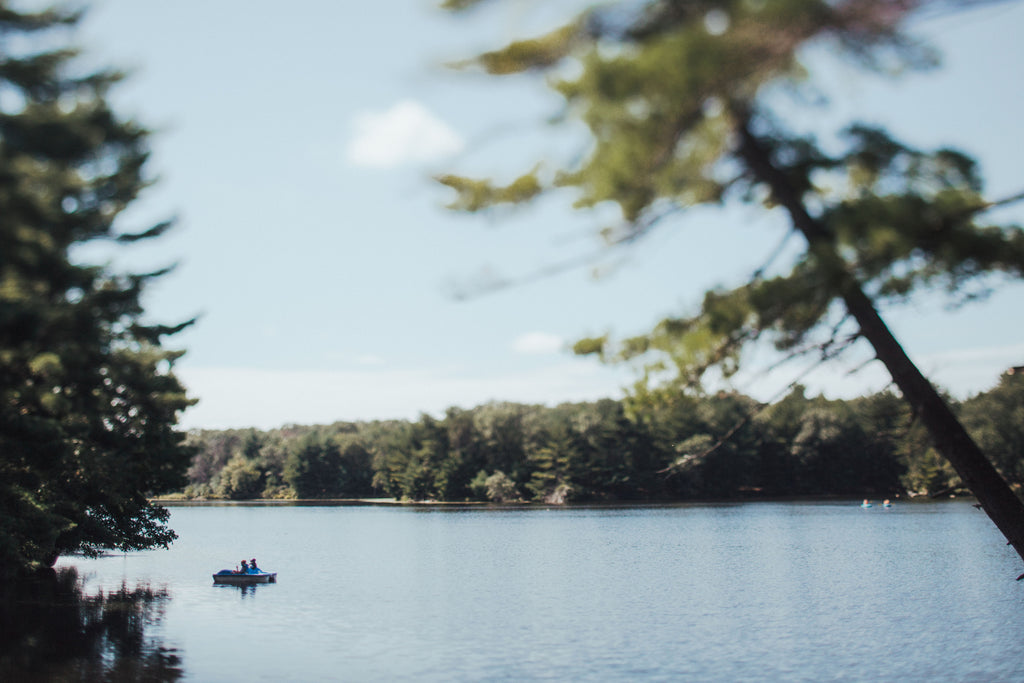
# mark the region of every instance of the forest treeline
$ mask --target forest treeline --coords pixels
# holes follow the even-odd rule
[[[902,399],[888,391],[847,401],[810,397],[798,386],[786,398],[766,407],[739,393],[697,397],[682,395],[640,409],[627,400],[608,399],[550,407],[496,402],[469,409],[450,408],[440,419],[423,414],[417,421],[338,422],[330,425],[291,426],[265,431],[252,429],[193,431],[189,438],[195,450],[183,495],[188,498],[256,499],[389,497],[417,501],[534,501],[550,503],[616,501],[652,501],[818,495],[885,496],[946,493],[960,488],[960,480],[947,462],[932,449],[926,433]],[[1024,485],[1024,374],[1005,375],[995,388],[956,405],[959,415],[1003,475],[1019,493]]]

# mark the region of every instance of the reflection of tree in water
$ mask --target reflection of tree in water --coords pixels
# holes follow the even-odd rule
[[[181,659],[173,648],[164,647],[160,639],[147,631],[162,619],[165,606],[170,597],[166,589],[153,590],[149,585],[141,585],[130,591],[125,583],[116,591],[88,595],[74,568],[65,568],[42,577],[0,585],[0,681],[176,681],[182,677]]]

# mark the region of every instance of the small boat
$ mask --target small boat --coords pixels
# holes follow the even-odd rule
[[[215,585],[246,585],[276,583],[276,572],[267,572],[260,570],[253,572],[237,573],[228,569],[224,569],[213,575],[213,580]]]

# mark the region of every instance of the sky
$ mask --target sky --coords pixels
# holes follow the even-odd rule
[[[80,259],[112,258],[112,266],[139,269],[177,263],[175,271],[154,285],[143,300],[150,320],[169,323],[199,316],[196,325],[166,342],[187,351],[174,370],[198,403],[181,417],[184,428],[243,428],[441,415],[449,407],[471,408],[493,400],[548,404],[621,396],[636,374],[567,352],[573,340],[607,332],[620,337],[645,332],[664,316],[691,313],[707,287],[740,283],[786,231],[780,218],[749,207],[694,212],[623,252],[604,252],[596,232],[613,218],[608,210],[573,211],[571,196],[553,195],[534,206],[478,215],[455,214],[443,207],[453,196],[431,177],[450,170],[508,181],[540,159],[564,159],[579,149],[580,139],[543,126],[560,102],[535,78],[492,79],[443,65],[550,27],[580,1],[504,0],[460,18],[438,10],[436,0],[381,0],[377,2],[230,0],[94,0],[76,38],[94,63],[128,69],[131,77],[111,95],[117,110],[154,130],[149,170],[157,182],[121,217],[118,227],[129,232],[174,216],[177,227],[165,237],[116,256],[82,251]],[[1007,3],[965,14],[929,18],[915,23],[915,34],[943,50],[944,68],[891,81],[865,77],[824,57],[813,69],[831,106],[798,116],[797,124],[835,129],[853,118],[887,126],[896,136],[925,149],[950,144],[979,158],[991,199],[1024,191],[1022,125],[1024,106],[1024,3]],[[952,312],[931,295],[883,314],[913,359],[935,383],[961,399],[991,388],[1008,366],[1024,364],[1024,285],[1004,282],[987,301]],[[799,375],[810,393],[845,399],[887,387],[885,371],[862,350],[804,377],[804,364],[766,374],[771,356],[756,352],[735,387],[764,401]],[[525,278],[526,282],[462,300],[455,294],[495,280]],[[549,266],[595,255],[596,261],[543,278],[527,277]],[[1017,205],[999,216],[1024,225],[1024,208]]]

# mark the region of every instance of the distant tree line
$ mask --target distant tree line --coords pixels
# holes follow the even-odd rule
[[[930,446],[926,431],[914,418],[905,402],[889,391],[847,401],[808,397],[800,386],[779,402],[766,407],[737,392],[702,397],[682,395],[647,406],[611,399],[551,407],[495,402],[467,410],[451,408],[440,419],[423,414],[418,421],[339,422],[331,425],[291,426],[263,432],[253,429],[191,432],[191,445],[196,448],[184,493],[187,498],[256,499],[390,497],[418,501],[533,501],[551,503],[618,501],[656,501],[814,495],[893,496],[900,494],[940,495],[962,486],[951,466]],[[996,388],[956,405],[961,417],[1002,474],[1019,493],[1024,485],[1024,375],[1004,376]]]

